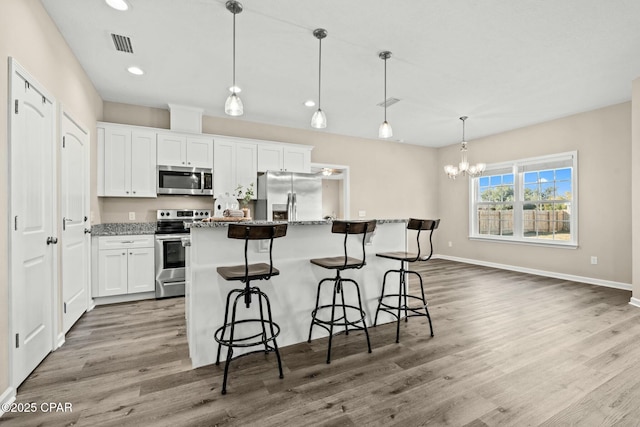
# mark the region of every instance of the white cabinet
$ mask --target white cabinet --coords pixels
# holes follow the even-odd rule
[[[213,167],[213,139],[204,137],[190,136],[180,134],[158,133],[157,154],[157,164],[165,166],[175,166],[205,168],[209,169]]]
[[[124,126],[105,126],[98,126],[99,165],[98,180],[98,195],[116,197],[156,197],[156,133],[152,131],[142,130]]]
[[[275,171],[302,172],[308,173],[311,172],[311,151],[313,147],[305,146],[301,146],[290,144],[258,144],[258,172]]]
[[[241,185],[246,188],[253,183],[255,189],[257,185],[257,145],[253,143],[244,142],[221,138],[216,138],[214,142],[214,168],[213,175],[214,197],[218,198],[226,193],[233,194],[238,186]]]
[[[137,235],[135,236],[110,236],[98,237],[97,264],[97,285],[94,289],[94,297],[102,297],[155,291],[153,235]]]

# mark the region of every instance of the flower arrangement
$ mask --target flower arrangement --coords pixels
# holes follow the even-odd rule
[[[241,202],[243,207],[246,208],[248,204],[251,200],[254,195],[254,184],[252,183],[244,190],[243,184],[239,184],[235,190],[234,194]]]

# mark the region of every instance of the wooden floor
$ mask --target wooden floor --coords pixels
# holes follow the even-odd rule
[[[436,337],[430,338],[425,318],[413,318],[402,324],[400,344],[396,344],[394,323],[370,329],[373,353],[367,354],[363,332],[337,336],[330,366],[325,364],[327,338],[282,348],[285,379],[279,380],[274,354],[243,357],[232,364],[227,396],[221,396],[222,367],[209,366],[192,371],[186,345],[183,298],[99,307],[84,316],[67,336],[66,344],[47,358],[19,389],[17,402],[70,402],[74,408],[72,413],[5,414],[0,420],[3,426],[181,426],[248,425],[273,426],[333,425],[348,426],[391,425],[411,426],[426,425],[480,426],[571,425],[640,425],[640,309],[628,305],[630,292],[434,259],[423,270]]]

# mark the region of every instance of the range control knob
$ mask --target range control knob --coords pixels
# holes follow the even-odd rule
[[[166,216],[170,216],[170,212],[168,212],[167,211]]]
[[[160,215],[163,216],[166,214],[163,212],[161,212]]]

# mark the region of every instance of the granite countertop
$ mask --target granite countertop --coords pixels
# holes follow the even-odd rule
[[[156,222],[147,222],[143,223],[109,223],[92,225],[91,230],[91,236],[107,236],[130,235],[140,235],[155,234],[156,228]]]
[[[268,224],[287,223],[284,221],[277,222],[269,221],[264,221],[252,220],[254,221],[230,222],[203,222],[185,223],[185,228],[189,229],[192,228],[209,228],[228,227],[229,223],[240,224]],[[333,220],[311,220],[307,221],[292,221],[288,222],[289,226],[312,225],[324,225],[331,224]],[[406,223],[408,219],[376,219],[377,224],[392,223]]]

